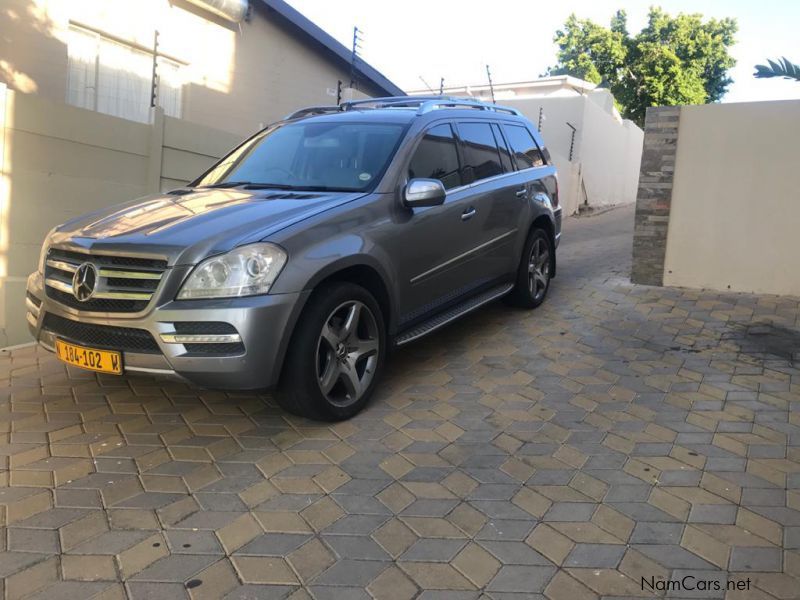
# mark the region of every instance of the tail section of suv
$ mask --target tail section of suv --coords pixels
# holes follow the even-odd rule
[[[277,398],[288,411],[326,421],[348,418],[363,408],[377,386],[389,348],[408,343],[493,300],[505,296],[512,304],[533,309],[543,302],[555,271],[561,221],[556,174],[538,132],[517,110],[448,97],[397,97],[303,109],[249,138],[189,186],[79,217],[50,231],[43,245],[38,270],[28,278],[27,319],[35,339],[70,365],[105,373],[139,372],[177,376],[207,387],[229,389],[277,388]]]

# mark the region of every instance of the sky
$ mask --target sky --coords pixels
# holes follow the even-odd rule
[[[627,0],[509,0],[490,2],[471,0],[334,0],[288,0],[291,5],[348,47],[352,44],[353,26],[363,30],[362,57],[404,90],[426,89],[423,78],[431,88],[438,90],[440,78],[445,77],[445,86],[486,84],[486,64],[490,65],[493,83],[507,83],[535,79],[556,62],[556,48],[552,41],[554,32],[561,27],[570,13],[606,25],[616,10],[622,8],[628,12],[628,29],[633,34],[645,25],[648,6],[657,4],[670,13],[700,13],[710,18],[736,17],[739,25],[736,45],[730,50],[738,64],[729,72],[734,81],[723,100],[727,102],[757,101],[800,98],[800,82],[778,79],[753,79],[754,65],[785,55],[795,63],[800,63],[797,26],[800,21],[800,0],[664,0],[660,2]]]

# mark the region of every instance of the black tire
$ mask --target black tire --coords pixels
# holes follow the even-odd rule
[[[323,286],[314,292],[300,317],[288,349],[276,397],[281,407],[294,414],[311,419],[325,421],[338,421],[348,419],[362,410],[369,400],[382,373],[387,344],[383,316],[375,298],[363,287],[347,282],[335,282]],[[347,319],[353,315],[354,311],[358,313],[354,330],[348,334]],[[329,386],[327,391],[323,391],[323,386]]]
[[[550,285],[553,263],[553,247],[550,237],[545,230],[537,229],[531,230],[525,244],[518,269],[515,286],[507,297],[510,304],[520,307],[530,309],[536,308],[544,302]],[[540,257],[536,262],[535,268],[531,270],[535,254]]]

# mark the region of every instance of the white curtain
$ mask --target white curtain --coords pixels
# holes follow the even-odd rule
[[[183,74],[179,64],[163,57],[159,57],[158,62],[158,77],[159,75],[157,103],[163,108],[166,115],[177,118],[180,118],[182,114],[182,100]]]
[[[72,27],[68,33],[68,79],[67,102],[72,105],[93,110],[96,110],[96,72],[97,50],[97,35],[92,33]]]
[[[136,121],[145,122],[150,121],[150,94],[152,70],[152,58],[142,51],[107,40],[101,39],[99,45],[98,90],[97,101],[97,110],[104,113]]]
[[[151,53],[105,38],[98,34],[71,26],[69,34],[69,69],[67,101],[71,104],[127,119],[142,122],[150,122],[151,85],[153,61]],[[167,115],[180,118],[182,111],[182,74],[181,65],[163,57],[158,58],[158,104],[163,107]]]

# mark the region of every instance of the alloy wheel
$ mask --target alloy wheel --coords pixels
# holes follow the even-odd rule
[[[368,388],[374,377],[381,349],[377,321],[370,308],[360,301],[349,301],[343,303],[331,312],[324,324],[317,343],[317,376],[320,389],[323,394],[332,404],[342,407],[356,403]]]
[[[543,297],[546,292],[550,276],[550,254],[548,246],[545,240],[541,238],[537,238],[532,245],[531,252],[528,263],[528,287],[532,298],[538,302]]]

